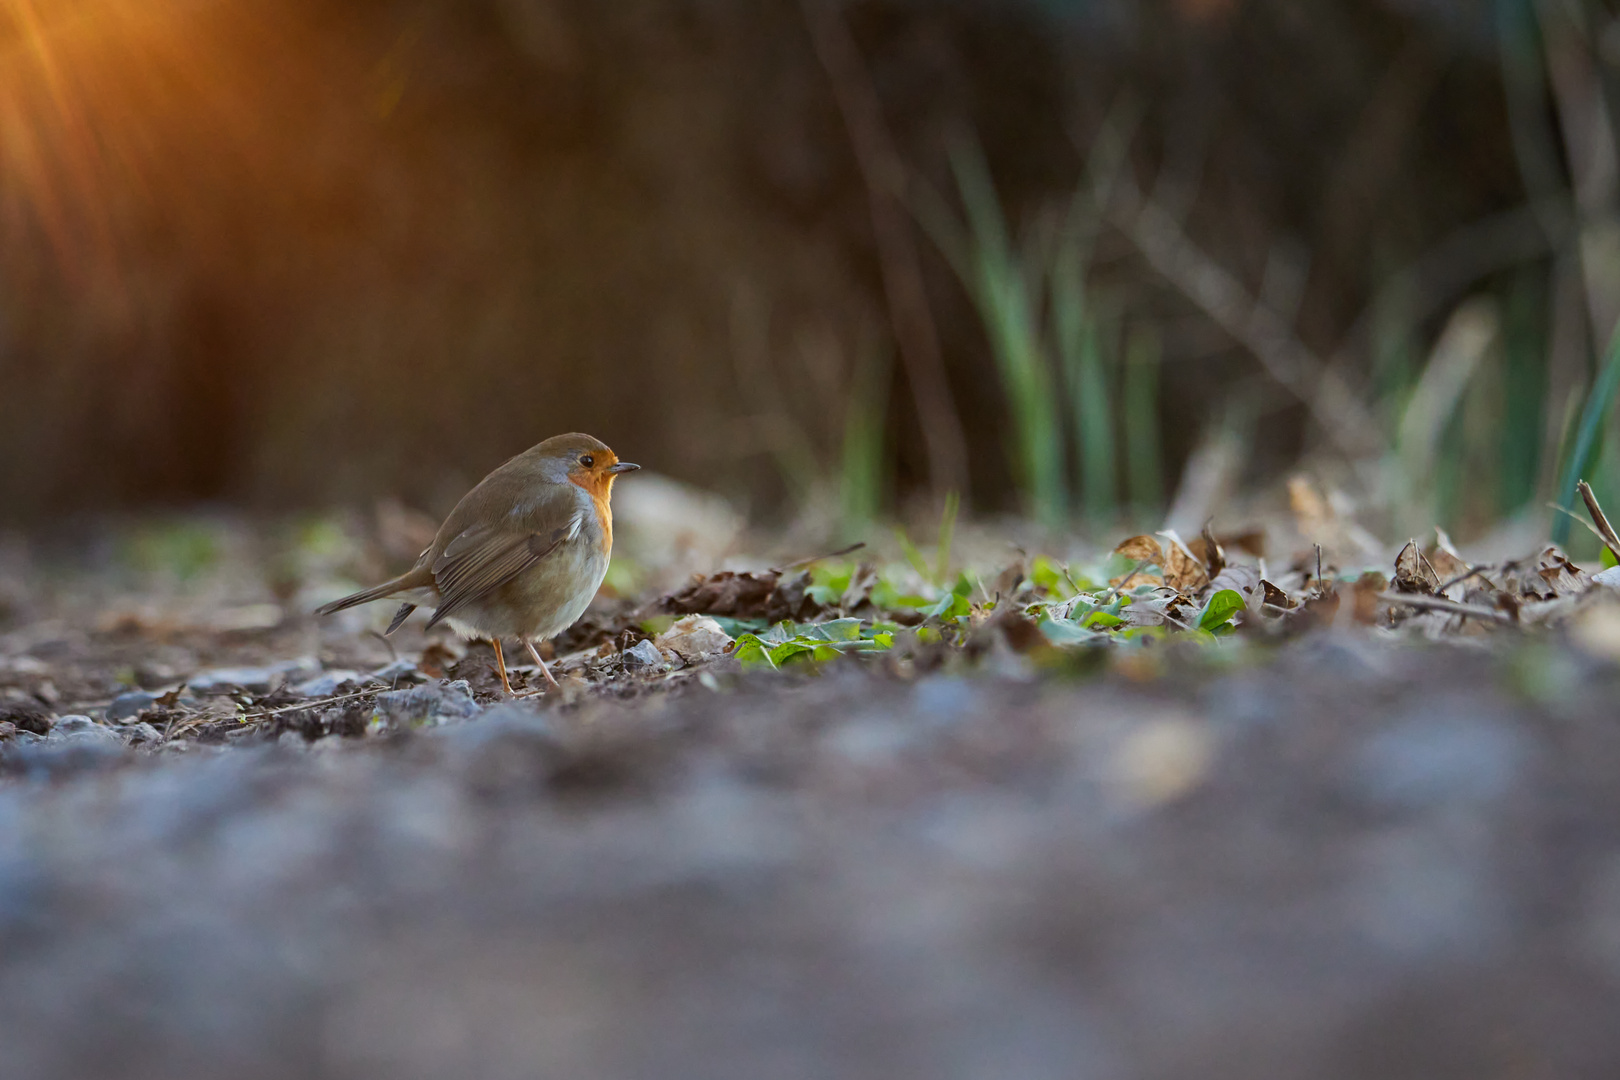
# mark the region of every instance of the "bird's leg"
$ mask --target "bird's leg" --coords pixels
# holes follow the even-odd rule
[[[510,697],[515,696],[509,682],[504,663],[504,658],[499,638],[494,638],[492,642],[501,682],[506,693]]]
[[[560,689],[559,685],[549,671],[547,666],[539,654],[533,642],[525,640],[524,643],[533,658],[538,665],[549,687],[553,689]]]

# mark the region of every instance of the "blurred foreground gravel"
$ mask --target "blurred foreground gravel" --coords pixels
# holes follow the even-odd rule
[[[845,664],[803,682],[784,676],[561,712],[507,703],[429,730],[377,739],[298,739],[154,756],[96,739],[0,743],[0,1076],[15,1078],[497,1077],[761,1078],[1262,1078],[1611,1077],[1620,1074],[1620,724],[1613,671],[1546,646],[1514,654],[1324,638],[1292,644],[1264,666],[1188,671],[1138,685],[1115,673],[1092,681],[1010,681],[933,674],[902,682]]]

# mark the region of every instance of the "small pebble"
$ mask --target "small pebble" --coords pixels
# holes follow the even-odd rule
[[[368,677],[356,671],[340,669],[329,671],[292,687],[292,692],[304,697],[324,697],[336,694],[341,686],[346,683],[356,683],[368,681]]]
[[[73,714],[58,718],[52,728],[48,740],[52,742],[62,742],[91,743],[123,746],[123,738],[118,732],[98,724],[88,716]]]
[[[376,713],[386,725],[412,727],[437,725],[470,718],[479,714],[483,709],[474,699],[466,679],[380,693],[375,700]]]
[[[105,718],[110,722],[119,722],[134,718],[155,703],[158,695],[145,690],[125,692],[115,697],[105,710]]]
[[[152,724],[144,722],[140,722],[135,724],[126,726],[123,731],[132,744],[155,744],[161,742],[162,736]]]
[[[301,657],[296,659],[262,667],[221,668],[203,672],[189,679],[189,688],[195,691],[209,691],[220,688],[237,687],[256,693],[268,692],[273,686],[315,675],[320,669],[319,661],[312,657]]]
[[[644,640],[622,653],[624,665],[628,669],[658,669],[663,667],[665,663],[663,655],[655,644],[650,640]]]
[[[422,675],[415,663],[408,659],[401,658],[370,673],[368,678],[374,681],[392,685],[402,682],[411,682],[420,683],[426,681],[426,676]]]

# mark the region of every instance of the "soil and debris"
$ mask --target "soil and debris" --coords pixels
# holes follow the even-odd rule
[[[514,668],[515,700],[501,694],[488,649],[412,628],[384,639],[369,614],[317,623],[302,592],[281,603],[158,602],[110,591],[24,596],[0,638],[0,1028],[7,1077],[444,1077],[1134,1077],[1612,1075],[1620,1058],[1620,723],[1620,577],[1547,547],[1518,560],[1471,564],[1443,534],[1404,546],[1382,569],[1335,564],[1313,548],[1270,562],[1256,544],[1208,532],[1135,536],[1088,560],[1027,554],[984,570],[855,550],[773,569],[725,569],[640,596],[609,596],[553,650],[561,692],[537,696],[538,669]]]

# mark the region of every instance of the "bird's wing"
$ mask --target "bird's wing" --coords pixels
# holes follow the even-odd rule
[[[580,509],[561,500],[547,500],[551,504],[517,520],[508,519],[495,526],[471,527],[455,537],[433,563],[432,570],[441,602],[427,624],[429,628],[536,565],[579,531],[581,523]]]

